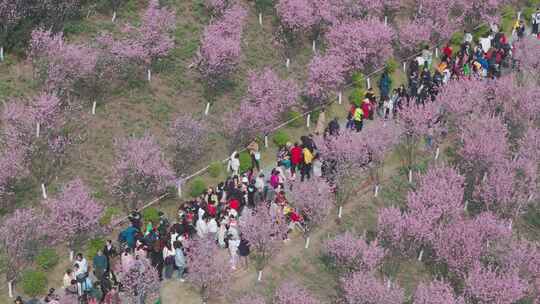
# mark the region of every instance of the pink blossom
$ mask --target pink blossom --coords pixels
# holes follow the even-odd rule
[[[429,21],[416,19],[417,20],[410,20],[399,23],[397,28],[398,28],[397,40],[400,48],[401,48],[405,51],[401,52],[404,54],[411,54],[419,50],[419,48],[422,44],[430,42],[431,34],[431,28],[429,24]]]
[[[463,297],[457,296],[454,292],[452,288],[448,283],[441,281],[430,281],[429,284],[422,282],[419,284],[414,293],[414,299],[413,304],[465,304]]]
[[[123,294],[124,300],[131,304],[140,303],[139,299],[142,298],[150,302],[156,301],[159,297],[160,285],[159,275],[157,269],[152,266],[149,260],[145,258],[136,259],[129,269],[126,271],[119,271],[117,275],[122,285],[124,290]]]
[[[404,296],[404,290],[400,287],[395,282],[389,283],[387,279],[381,280],[377,279],[373,273],[366,273],[361,271],[352,274],[351,276],[342,278],[341,283],[345,299],[347,304],[368,304],[372,303],[383,304],[390,304],[403,303],[405,299]]]
[[[262,296],[253,294],[254,295],[246,295],[239,298],[235,300],[234,304],[266,304],[266,302],[264,298]]]
[[[289,194],[289,197],[294,206],[307,218],[307,222],[310,227],[317,226],[323,223],[327,216],[328,216],[334,205],[335,196],[331,191],[330,187],[326,181],[322,179],[315,179],[308,182],[297,182],[292,185],[292,190]]]
[[[209,126],[202,120],[196,119],[190,115],[185,114],[181,114],[172,122],[169,129],[170,139],[169,145],[173,147],[175,154],[174,161],[174,165],[177,175],[185,174],[189,172],[188,170],[194,167],[205,151],[206,150],[209,138]]]
[[[318,304],[321,302],[311,295],[309,291],[304,288],[293,281],[285,281],[279,285],[274,294],[274,304]]]
[[[338,89],[345,83],[345,71],[346,73],[345,65],[346,63],[343,57],[335,55],[328,55],[322,56],[316,55],[309,64],[308,77],[305,94],[312,100],[313,107],[324,103],[327,101],[329,93]]]
[[[385,256],[387,251],[379,245],[377,239],[368,244],[363,238],[356,237],[348,231],[325,242],[323,251],[334,260],[334,264],[338,267],[343,268],[347,271],[356,271],[360,270],[365,271],[373,271],[382,265],[382,261]]]
[[[469,273],[465,280],[467,296],[476,303],[483,304],[510,304],[515,303],[526,296],[527,288],[527,283],[519,277],[518,273],[512,269],[508,269],[499,272],[495,269],[490,267],[486,268],[482,267],[480,263],[476,263]]]
[[[288,30],[293,31],[309,31],[318,21],[315,8],[313,5],[311,0],[280,0],[276,5],[276,10],[281,22]]]

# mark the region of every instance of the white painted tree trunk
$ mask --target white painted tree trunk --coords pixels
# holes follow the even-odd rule
[[[151,82],[152,74],[151,75],[151,70],[149,67],[147,70],[147,78],[148,82]]]
[[[290,63],[290,58],[287,58],[286,61],[286,68],[289,69]]]
[[[342,211],[343,207],[341,206],[340,205],[338,212],[338,218],[340,218],[341,220],[342,216]]]
[[[111,22],[114,23],[116,19],[117,14],[116,11],[114,11],[112,17]]]
[[[384,23],[386,27],[388,24],[388,17],[386,16],[384,16]]]
[[[367,86],[368,89],[371,88],[370,78],[368,77],[366,78]]]
[[[412,175],[412,170],[411,169],[409,170],[408,179],[409,183],[412,183],[412,179],[413,173]]]
[[[518,11],[517,14],[517,19],[519,20],[521,16],[522,12],[520,11]]]
[[[268,136],[265,135],[264,140],[265,148],[268,148]]]
[[[2,45],[0,48],[0,62],[3,62],[4,60],[4,48]]]
[[[468,206],[468,202],[466,199],[464,207],[464,211],[467,211]]]
[[[204,111],[205,116],[208,116],[210,107],[210,103],[208,102],[205,109],[205,113]]]
[[[73,261],[74,257],[74,251],[73,250],[69,250],[69,260],[72,261]]]
[[[529,203],[531,201],[532,201],[533,198],[533,194],[531,193],[528,198]]]
[[[15,297],[13,295],[13,281],[9,281],[8,284],[8,294],[10,298],[11,298]]]
[[[342,103],[342,93],[340,90],[338,93],[338,104],[341,105]]]
[[[262,24],[262,13],[259,13],[258,17],[259,23],[262,27],[263,22]]]
[[[403,67],[402,65],[403,71],[404,72],[406,72],[406,62],[403,62]]]
[[[259,283],[262,279],[262,270],[258,272],[258,276],[257,281],[259,281]]]
[[[510,219],[508,227],[510,229],[508,230],[512,230],[513,223],[512,219]]]
[[[487,173],[488,172],[484,173],[482,180],[482,182],[485,182],[487,178]]]
[[[97,102],[95,101],[94,100],[92,107],[92,112],[91,110],[92,115],[95,115],[96,111]]]
[[[363,232],[362,236],[363,234],[363,239],[366,239],[367,235],[367,230],[365,229],[364,228]]]
[[[392,284],[391,280],[389,279],[388,278],[387,285],[387,289],[390,289]]]
[[[306,123],[307,128],[311,127],[310,126],[310,120],[311,116],[310,115],[312,114],[308,114],[307,116]]]
[[[38,121],[36,124],[36,137],[38,137],[39,139],[40,135],[40,124]]]
[[[308,249],[310,244],[310,237],[307,237],[305,245],[305,249]]]
[[[436,150],[435,156],[435,160],[437,160],[439,157],[440,152],[440,148],[438,147]]]
[[[377,185],[375,186],[374,197],[377,197],[379,192],[379,185]]]
[[[47,199],[47,195],[45,186],[42,182],[41,186],[42,194],[43,199]]]
[[[181,183],[177,183],[177,194],[180,199],[182,196],[182,190]]]
[[[435,48],[435,57],[438,58],[439,56],[439,49],[437,48]]]
[[[418,261],[421,262],[423,257],[424,252],[423,248],[420,252],[420,253],[418,257]]]
[[[313,40],[312,43],[312,50],[315,54],[316,50],[316,40]]]

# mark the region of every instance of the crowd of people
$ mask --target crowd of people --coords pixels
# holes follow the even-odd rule
[[[143,216],[137,209],[129,215],[130,225],[121,231],[116,245],[110,239],[89,263],[81,253],[77,254],[71,268],[66,271],[63,278],[63,293],[86,303],[121,303],[122,284],[116,272],[127,272],[137,260],[146,259],[157,269],[160,280],[176,279],[182,282],[189,269],[184,244],[188,239],[211,237],[222,249],[228,249],[231,271],[249,266],[250,244],[243,237],[239,225],[242,215],[260,204],[266,204],[271,212],[281,212],[286,216],[291,230],[303,226],[303,222],[309,220],[306,210],[298,210],[287,200],[287,193],[295,180],[308,181],[312,178],[324,177],[324,162],[320,159],[312,134],[301,137],[299,142],[288,143],[279,149],[275,166],[266,174],[261,168],[259,147],[255,142],[248,146],[252,161],[251,169],[246,172],[240,172],[240,162],[238,153],[232,153],[228,167],[231,176],[214,187],[210,187],[199,197],[182,203],[173,221],[164,214],[160,212],[158,222],[143,222]],[[352,103],[345,128],[361,131],[365,119],[374,119],[375,114],[383,119],[394,118],[403,107],[435,100],[440,88],[451,79],[464,78],[497,78],[503,69],[513,67],[512,48],[505,34],[494,28],[487,40],[481,39],[479,45],[473,45],[471,33],[465,33],[463,42],[456,51],[448,43],[443,48],[439,63],[433,68],[433,53],[426,47],[421,55],[407,64],[407,84],[392,90],[392,82],[389,72],[384,72],[378,84],[380,95],[378,98],[373,88],[369,88],[360,103]],[[323,127],[317,127],[317,133],[326,136],[334,136],[340,133],[340,124],[336,118]],[[57,304],[58,292],[52,288],[43,302]],[[521,38],[525,33],[523,22],[517,22],[516,27],[517,39]],[[14,303],[24,304],[20,296]],[[287,235],[282,240],[288,241]]]

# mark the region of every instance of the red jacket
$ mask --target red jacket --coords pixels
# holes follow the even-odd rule
[[[371,107],[371,106],[370,102],[363,102],[361,107],[363,112],[364,117],[370,117]]]
[[[452,56],[453,51],[451,47],[449,46],[447,46],[443,48],[443,52],[447,57],[451,58]]]
[[[291,150],[291,163],[294,165],[298,164],[302,162],[303,156],[302,150],[300,147],[296,146],[294,146]]]
[[[236,210],[237,211],[238,211],[240,206],[240,202],[236,199],[235,200],[234,198],[229,201],[229,207]]]

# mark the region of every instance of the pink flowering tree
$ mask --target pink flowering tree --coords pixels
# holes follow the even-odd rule
[[[254,260],[256,269],[261,272],[268,263],[270,259],[279,249],[287,235],[288,226],[285,217],[279,212],[275,214],[271,212],[265,205],[260,205],[253,210],[248,212],[242,216],[239,227],[243,238],[249,242],[251,250],[251,256]]]
[[[527,79],[535,80],[536,85],[540,79],[540,78],[536,72],[540,66],[540,59],[536,55],[540,50],[540,42],[533,37],[526,37],[518,42],[515,47],[515,55],[513,51],[513,55],[519,63],[521,78],[520,76],[521,81],[527,81]]]
[[[30,51],[29,56],[32,62],[35,77],[44,87],[46,91],[57,94],[59,96],[65,96],[66,92],[72,90],[74,84],[91,75],[95,70],[97,59],[97,51],[84,45],[67,43],[61,33],[55,34],[48,30],[37,29],[32,32],[30,44]]]
[[[16,209],[13,213],[3,218],[0,224],[0,249],[7,259],[7,271],[6,273],[8,281],[16,279],[19,271],[23,269],[32,259],[40,248],[40,244],[43,236],[42,232],[43,216],[33,209]]]
[[[208,86],[215,89],[220,84],[233,72],[240,60],[241,52],[241,38],[247,15],[247,10],[243,7],[239,5],[235,5],[225,11],[221,17],[216,19],[207,26],[203,33],[198,61],[198,68]]]
[[[328,100],[330,92],[335,91],[344,85],[346,73],[345,60],[343,57],[335,55],[326,55],[324,56],[316,55],[311,61],[308,68],[308,79],[306,84],[304,93],[309,99],[308,105],[310,109],[316,108],[316,107],[326,103]]]
[[[239,109],[228,113],[224,120],[226,127],[225,131],[231,139],[231,150],[244,145],[259,135],[268,133],[275,127],[285,113],[293,106],[298,103],[299,93],[298,87],[293,81],[280,79],[274,71],[269,68],[265,68],[260,73],[252,72],[249,76],[249,82],[247,95],[241,102]]]
[[[0,3],[0,62],[4,61],[4,48],[6,45],[6,41],[14,26],[16,26],[20,20],[24,17],[27,12],[21,0],[2,0]]]
[[[329,47],[327,53],[340,56],[346,60],[346,65],[347,71],[361,70],[368,72],[382,66],[392,55],[392,42],[394,37],[394,33],[393,29],[377,19],[370,18],[370,19],[343,23],[332,27],[326,35]]]
[[[292,185],[292,190],[289,194],[289,198],[293,204],[300,212],[304,217],[306,224],[306,232],[312,230],[313,228],[322,224],[334,206],[335,197],[328,183],[323,179],[317,179],[307,182],[297,182]]]
[[[29,152],[32,141],[35,139],[35,130],[36,126],[33,117],[34,112],[31,107],[26,104],[25,102],[13,100],[5,104],[2,109],[0,122],[2,126],[0,130],[2,133],[2,139],[8,149],[16,149],[25,155]]]
[[[104,207],[93,199],[89,190],[80,178],[76,178],[63,186],[62,191],[56,198],[44,201],[42,204],[46,212],[48,222],[46,232],[50,239],[58,242],[67,241],[70,249],[72,249],[76,242],[85,239],[91,233],[99,230],[99,221],[103,214]]]
[[[336,189],[336,201],[338,206],[343,206],[358,189],[357,178],[361,175],[363,170],[369,162],[369,154],[363,137],[360,133],[347,131],[341,132],[339,136],[334,136],[325,138],[321,136],[315,138],[316,145],[323,160],[327,162],[329,166],[327,173],[325,173],[330,182]]]
[[[515,269],[510,269],[498,270],[492,267],[482,267],[480,263],[476,263],[467,276],[465,282],[466,288],[465,292],[468,298],[475,303],[484,304],[490,303],[501,304],[512,304],[524,298],[527,294],[527,282],[521,279]]]
[[[404,290],[395,283],[389,281],[388,279],[380,280],[372,273],[359,271],[341,279],[341,286],[344,292],[343,296],[347,304],[368,304],[372,303],[385,304],[390,304],[403,303],[405,299],[404,296]]]
[[[169,145],[174,152],[174,156],[173,165],[177,175],[178,176],[185,174],[197,164],[207,147],[209,139],[209,129],[206,123],[200,119],[196,119],[190,115],[185,114],[181,114],[172,122],[169,128],[169,132],[170,140]]]
[[[503,269],[511,269],[511,271],[517,271],[522,279],[527,281],[529,284],[529,294],[532,298],[536,297],[537,300],[540,295],[540,247],[537,243],[523,239],[521,240],[514,240],[505,244],[506,245],[500,252],[499,257],[501,258]]]
[[[297,283],[293,281],[285,281],[279,285],[274,294],[273,304],[317,304],[322,303],[314,297],[308,290],[301,286]]]
[[[487,106],[486,97],[488,93],[488,88],[484,81],[476,80],[461,79],[459,80],[450,80],[445,86],[441,87],[440,91],[436,98],[435,102],[441,104],[449,127],[459,128],[469,119],[471,114],[475,111],[484,112],[492,110],[485,107]]]
[[[0,209],[8,210],[12,210],[12,197],[14,193],[14,188],[18,180],[28,174],[28,168],[26,167],[26,163],[23,151],[14,147],[12,148],[8,148],[4,151],[0,152]]]
[[[171,34],[176,29],[176,19],[174,11],[164,7],[160,7],[158,0],[150,0],[148,6],[141,17],[141,23],[139,27],[134,27],[127,24],[122,30],[128,36],[121,41],[124,42],[117,45],[115,51],[119,56],[137,63],[142,63],[147,69],[147,80],[151,81],[151,73],[150,66],[158,59],[168,55],[170,51],[174,46],[174,40]]]
[[[443,128],[440,121],[441,113],[440,106],[435,103],[427,103],[424,105],[412,105],[401,110],[399,114],[398,122],[403,130],[404,138],[405,136],[402,146],[403,151],[402,162],[410,170],[416,165],[416,157],[418,145],[425,136],[431,136],[435,140]]]
[[[377,224],[378,238],[380,239],[383,246],[390,249],[393,255],[402,256],[406,256],[416,252],[419,246],[415,243],[413,238],[408,235],[406,217],[398,207],[388,207],[379,210],[378,215]]]
[[[430,42],[431,34],[431,29],[429,25],[424,23],[423,20],[409,20],[398,23],[398,32],[396,36],[396,40],[397,50],[399,54],[403,57],[413,54],[419,50],[421,46]]]
[[[160,284],[159,275],[157,269],[153,267],[148,259],[144,258],[137,258],[128,270],[120,270],[117,275],[124,289],[123,298],[128,304],[145,303],[154,303],[159,298],[160,290]]]
[[[189,270],[186,276],[187,280],[197,288],[200,294],[202,300],[205,304],[209,298],[223,293],[226,289],[226,284],[228,284],[231,278],[230,267],[228,263],[220,254],[219,249],[213,239],[207,238],[190,241],[187,247],[186,256],[187,254],[187,263]]]
[[[282,26],[284,37],[289,47],[286,48],[287,52],[296,45],[295,42],[302,41],[302,36],[311,32],[313,27],[317,25],[319,21],[319,17],[316,12],[316,9],[313,5],[311,0],[279,0],[275,7]],[[288,53],[286,57],[291,57]]]
[[[235,2],[231,0],[205,0],[204,2],[205,6],[210,12],[212,16],[217,17],[221,16],[225,10],[226,10]]]
[[[414,293],[413,300],[412,304],[465,304],[463,297],[456,295],[453,290],[451,286],[447,283],[443,281],[432,281],[428,283],[421,282],[417,287]]]
[[[383,173],[384,161],[385,156],[393,147],[399,143],[402,131],[399,124],[392,122],[386,122],[382,120],[377,120],[366,125],[362,132],[363,139],[365,143],[369,157],[370,162],[369,166],[371,178],[377,186],[380,184]]]
[[[173,185],[175,178],[174,172],[163,154],[161,148],[153,136],[148,133],[140,138],[133,138],[117,141],[117,159],[113,169],[112,182],[113,193],[115,194],[126,203],[125,207],[135,208],[141,204],[144,200],[149,199],[164,193],[167,187]]]
[[[429,26],[431,34],[430,36],[433,42],[440,42],[441,40],[448,39],[455,31],[459,29],[462,19],[459,15],[456,16],[453,12],[459,9],[459,8],[464,1],[457,1],[451,2],[440,0],[420,0],[418,1],[408,2],[405,9],[412,11],[419,23]]]
[[[334,238],[326,241],[323,250],[323,254],[331,258],[333,266],[342,272],[348,272],[361,271],[372,272],[379,268],[382,264],[383,260],[387,253],[387,250],[380,246],[377,239],[369,243],[363,238],[357,237],[349,232],[345,232],[345,233],[338,235]]]

